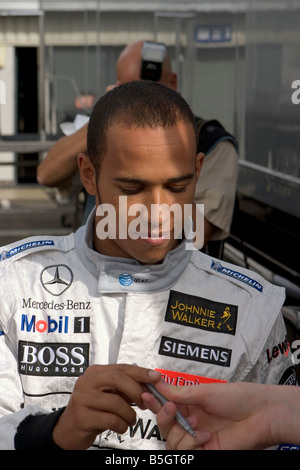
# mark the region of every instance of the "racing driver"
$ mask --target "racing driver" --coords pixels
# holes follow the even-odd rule
[[[123,84],[101,97],[94,107],[88,126],[88,152],[78,157],[81,179],[88,193],[96,197],[96,208],[84,226],[68,236],[37,236],[3,247],[0,251],[0,449],[165,449],[165,443],[160,433],[154,414],[143,405],[144,383],[156,382],[161,378],[171,384],[190,385],[208,382],[254,382],[274,384],[295,384],[295,373],[281,310],[284,299],[284,290],[271,284],[255,273],[213,258],[190,246],[197,233],[197,218],[193,212],[193,227],[189,216],[190,228],[179,231],[174,213],[169,212],[168,225],[164,226],[165,210],[155,218],[151,211],[152,207],[177,207],[184,222],[186,208],[190,208],[204,156],[197,153],[193,114],[185,101],[177,92],[152,81],[138,81]]]

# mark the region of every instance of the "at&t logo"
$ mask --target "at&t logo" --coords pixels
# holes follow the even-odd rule
[[[121,285],[126,286],[128,286],[132,284],[133,280],[132,276],[130,274],[126,273],[122,273],[119,277],[119,281]]]

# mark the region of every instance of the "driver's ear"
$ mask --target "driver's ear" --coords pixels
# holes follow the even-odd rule
[[[196,179],[197,181],[201,172],[202,167],[204,160],[204,153],[201,152],[196,155],[196,161],[195,165],[196,169],[195,170],[196,175]]]
[[[96,175],[95,168],[90,159],[86,154],[82,153],[81,152],[78,156],[78,163],[80,174],[81,181],[86,190],[90,195],[94,195],[95,196],[97,192],[96,185]]]

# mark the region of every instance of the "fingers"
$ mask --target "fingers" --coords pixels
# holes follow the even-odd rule
[[[60,417],[53,431],[53,438],[57,445],[64,449],[74,450],[87,449],[94,441],[97,435],[108,429],[123,435],[127,428],[135,423],[136,418],[136,414],[132,407],[119,394],[106,390],[97,390],[86,388],[82,384],[74,390],[67,407]]]
[[[148,392],[142,394],[142,396],[144,403],[153,413],[157,414],[157,423],[162,435],[167,442],[166,447],[167,450],[197,450],[202,449],[205,444],[211,439],[211,434],[207,432],[196,432],[196,437],[192,436],[188,433],[175,421],[177,409],[177,407],[173,402],[168,402],[162,406],[161,406],[156,398]],[[194,416],[190,416],[186,419],[194,430],[197,426],[197,420]]]
[[[201,386],[175,386],[167,384],[164,380],[160,380],[156,385],[157,390],[165,396],[168,400],[178,404],[185,405],[203,405],[207,403],[212,393],[216,394],[218,391],[218,396],[222,394],[220,387],[216,387],[216,384],[201,384]]]
[[[127,374],[138,382],[145,383],[155,383],[161,380],[161,373],[157,371],[151,369],[140,367],[134,364],[134,365],[127,366],[129,365],[123,365],[124,369],[125,369]]]
[[[130,404],[135,403],[143,409],[144,405],[141,397],[144,390],[144,383],[152,383],[160,379],[160,373],[135,366],[123,364],[116,364],[112,365],[98,365],[90,366],[83,375],[78,378],[68,405],[55,427],[53,435],[56,443],[63,448],[76,449],[83,449],[92,443],[97,434],[107,429],[114,431],[120,434],[124,433],[128,427],[134,424],[136,419],[136,414]]]
[[[165,405],[161,406],[157,399],[149,392],[142,393],[142,398],[147,408],[157,415],[157,423],[159,427],[161,434],[166,439],[170,431],[175,424],[175,420],[177,409],[175,404],[171,402],[167,402]]]
[[[141,395],[144,390],[142,383],[153,383],[160,379],[160,373],[149,369],[141,368],[137,366],[122,364],[116,365],[100,366],[98,365],[90,366],[87,370],[85,374],[78,379],[76,384],[75,389],[87,389],[100,392],[115,393],[121,395],[128,402],[135,402],[139,407],[143,405],[141,398]]]

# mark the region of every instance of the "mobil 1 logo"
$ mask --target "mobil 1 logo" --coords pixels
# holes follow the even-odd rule
[[[24,341],[19,341],[18,350],[18,357],[19,371],[21,375],[44,376],[78,376],[83,374],[89,364],[89,343],[39,343]]]

